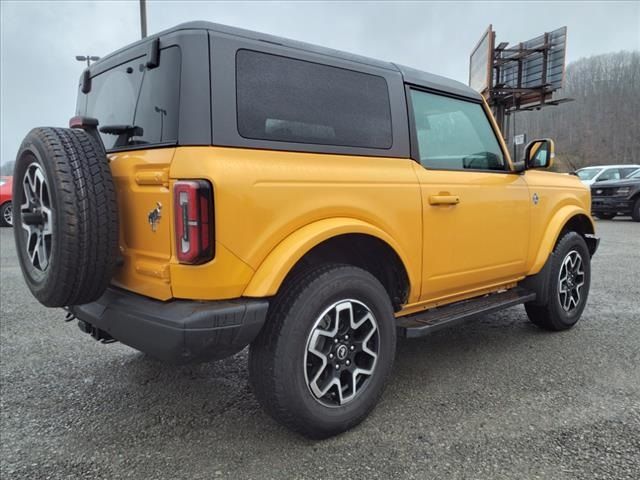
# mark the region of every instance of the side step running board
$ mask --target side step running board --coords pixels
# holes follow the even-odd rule
[[[462,301],[440,307],[436,307],[419,313],[399,318],[397,325],[399,335],[409,338],[420,337],[431,333],[444,327],[461,323],[472,318],[534,300],[537,297],[535,293],[525,289],[517,287],[506,291],[487,295],[477,298]]]

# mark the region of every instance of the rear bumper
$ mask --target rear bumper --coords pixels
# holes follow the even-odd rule
[[[622,214],[631,214],[633,205],[632,201],[623,197],[593,197],[591,208],[593,214],[601,213]]]
[[[112,338],[161,360],[172,363],[185,363],[224,358],[238,352],[254,339],[265,322],[269,301],[260,299],[239,299],[207,302],[176,300],[164,302],[110,287],[98,301],[88,304],[69,307],[70,311],[78,318],[81,329],[97,338]]]

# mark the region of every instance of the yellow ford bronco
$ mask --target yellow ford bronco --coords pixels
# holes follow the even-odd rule
[[[249,346],[249,381],[260,403],[277,420],[308,437],[323,438],[349,429],[364,419],[376,403],[391,372],[397,336],[416,337],[489,312],[523,303],[530,321],[547,330],[565,330],[575,325],[585,308],[590,284],[590,259],[599,245],[590,214],[590,193],[577,177],[543,171],[553,163],[553,141],[544,139],[529,143],[523,161],[512,160],[488,107],[480,95],[463,84],[414,69],[276,37],[204,22],[185,23],[123,48],[93,64],[80,77],[76,114],[68,128],[35,128],[25,138],[18,154],[14,179],[16,244],[24,277],[33,295],[47,307],[64,307],[86,333],[103,342],[119,341],[164,361],[179,363],[225,358]]]

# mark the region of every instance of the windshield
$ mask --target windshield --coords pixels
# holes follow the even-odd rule
[[[581,180],[590,180],[594,178],[602,169],[600,168],[590,168],[588,169],[582,169],[577,171],[576,173]]]
[[[637,170],[626,178],[630,179],[640,179],[640,169],[638,170]]]

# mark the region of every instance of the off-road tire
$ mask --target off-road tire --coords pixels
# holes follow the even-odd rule
[[[13,212],[14,236],[20,264],[26,282],[33,295],[45,306],[56,307],[88,303],[98,299],[105,291],[112,277],[118,257],[118,214],[115,188],[103,144],[84,130],[42,127],[31,130],[21,144],[17,158],[13,180],[14,204],[18,206],[24,204],[28,188],[23,186],[27,170],[38,171],[44,175],[51,214],[49,225],[52,232],[49,242],[50,248],[47,265],[42,269],[35,265],[26,245],[28,235],[23,222],[29,214],[16,207]]]
[[[635,200],[632,211],[632,219],[637,222],[640,222],[640,196],[638,196]]]
[[[10,223],[5,219],[6,213],[8,209],[12,209],[12,201],[8,201],[1,205],[0,207],[0,227],[11,227],[13,223],[13,219]]]
[[[590,264],[590,254],[584,238],[578,233],[572,231],[564,234],[557,244],[549,259],[550,266],[547,297],[547,301],[545,305],[525,304],[526,313],[531,322],[541,328],[552,331],[559,331],[568,329],[574,326],[580,318],[586,305],[590,286],[591,271]],[[558,291],[560,270],[566,257],[571,251],[576,251],[580,254],[584,267],[584,284],[581,290],[580,300],[573,310],[568,312],[564,310],[561,304]]]
[[[320,439],[332,436],[347,430],[360,423],[376,405],[391,371],[395,354],[396,338],[395,323],[392,306],[388,295],[381,283],[367,271],[352,266],[332,264],[303,272],[284,284],[270,306],[266,324],[250,347],[249,362],[249,377],[252,388],[259,402],[272,417],[287,427],[310,438]],[[377,319],[380,337],[378,362],[367,386],[350,402],[336,407],[322,405],[312,394],[305,379],[304,355],[308,337],[316,320],[328,306],[342,299],[353,299],[365,303]]]

